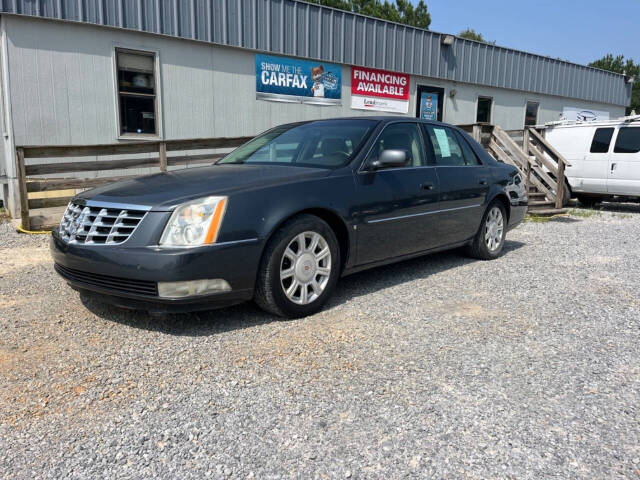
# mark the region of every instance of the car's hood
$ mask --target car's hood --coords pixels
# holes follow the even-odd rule
[[[125,204],[150,206],[155,210],[167,210],[185,201],[210,195],[228,195],[237,191],[254,189],[329,175],[331,170],[302,167],[254,165],[235,165],[227,164],[177,170],[120,181],[82,193],[77,197],[89,200]]]

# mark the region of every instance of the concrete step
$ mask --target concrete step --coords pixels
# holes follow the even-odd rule
[[[528,209],[528,214],[535,216],[550,216],[562,214],[569,212],[567,208],[562,208],[558,209],[554,208],[535,208],[531,209]]]
[[[530,200],[528,203],[529,207],[534,207],[551,206],[555,204],[555,202],[546,200]]]

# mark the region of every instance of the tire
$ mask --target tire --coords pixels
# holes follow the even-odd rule
[[[598,203],[601,201],[601,198],[596,196],[590,196],[578,195],[577,198],[581,205],[586,208],[592,208]]]
[[[312,215],[304,214],[295,217],[282,225],[268,241],[260,263],[254,296],[255,303],[265,311],[282,317],[297,318],[308,316],[320,311],[332,293],[339,277],[341,264],[339,244],[331,227],[321,219]],[[306,245],[300,249],[301,241]],[[315,241],[315,250],[311,250]]]
[[[495,200],[490,203],[485,212],[479,229],[471,243],[467,248],[467,253],[472,257],[484,260],[491,260],[499,257],[502,252],[506,235],[507,218],[505,208],[502,202],[498,200]],[[489,228],[491,228],[493,233],[491,247],[487,238]],[[496,208],[499,215],[496,214]],[[494,220],[496,223],[494,227]]]

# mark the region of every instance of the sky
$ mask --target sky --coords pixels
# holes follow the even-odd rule
[[[586,64],[609,53],[616,55],[621,54],[640,63],[640,0],[430,0],[425,0],[432,19],[430,29],[439,32],[457,34],[469,27],[480,33],[488,40],[495,40],[498,45],[570,61],[581,64]]]

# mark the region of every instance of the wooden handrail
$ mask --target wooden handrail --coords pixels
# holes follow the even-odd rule
[[[546,151],[549,154],[553,157],[555,157],[554,160],[558,161],[560,160],[566,164],[568,163],[560,153],[539,134],[534,128],[530,127],[529,132]]]
[[[544,149],[546,153],[550,155],[557,162],[556,181],[556,191],[555,208],[563,208],[565,191],[565,167],[570,165],[563,156],[534,129],[531,127],[528,129],[531,136],[537,141],[538,145]]]
[[[528,157],[506,132],[499,126],[495,126],[493,132],[494,136],[496,136],[504,145],[508,147],[511,153],[518,158],[523,168],[531,161]]]

